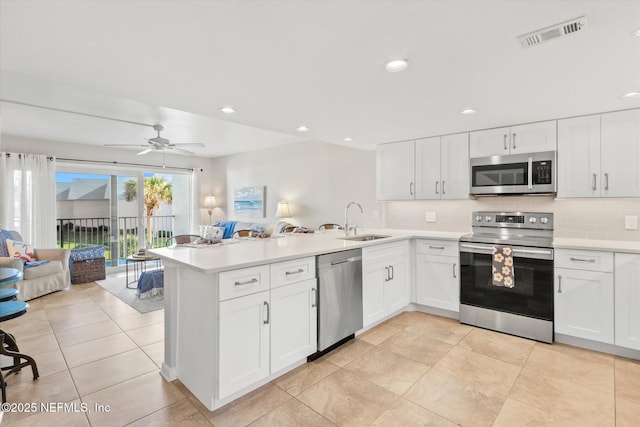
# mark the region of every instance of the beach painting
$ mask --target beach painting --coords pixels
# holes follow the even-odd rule
[[[237,217],[261,218],[265,216],[264,196],[265,192],[265,186],[256,186],[254,187],[239,187],[234,190],[234,212]]]

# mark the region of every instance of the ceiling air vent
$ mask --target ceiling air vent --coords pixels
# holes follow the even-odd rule
[[[551,26],[519,36],[517,39],[523,48],[534,46],[553,39],[572,34],[580,31],[586,28],[587,21],[586,20],[586,16],[582,16],[577,18]]]

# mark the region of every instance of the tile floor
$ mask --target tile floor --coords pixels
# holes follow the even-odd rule
[[[415,312],[402,313],[319,360],[304,365],[217,411],[209,413],[179,382],[167,383],[158,373],[163,356],[163,311],[140,314],[95,284],[85,284],[32,301],[27,315],[2,323],[2,327],[15,335],[22,350],[36,358],[41,374],[39,381],[32,381],[30,369],[8,379],[9,402],[69,404],[68,409],[48,413],[8,412],[4,414],[4,425],[117,426],[177,425],[256,426],[450,426],[459,425],[472,426],[562,425],[569,426],[640,426],[640,362],[558,344],[548,345],[463,325],[452,320]],[[82,404],[87,404],[90,412],[82,413]],[[96,406],[110,411],[95,411]]]

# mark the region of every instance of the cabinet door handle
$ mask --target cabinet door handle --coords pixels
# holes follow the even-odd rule
[[[571,257],[570,260],[574,262],[582,262],[595,263],[596,261],[596,259],[586,259]]]
[[[562,276],[558,275],[558,285],[559,283],[558,289],[558,293],[562,293],[561,284],[562,280]]]
[[[607,173],[603,174],[605,175],[605,188],[603,189],[608,190],[609,190],[609,174]]]
[[[266,324],[269,324],[270,320],[270,307],[268,302],[266,301],[263,302],[264,306],[266,306],[267,319],[262,323]]]
[[[316,288],[312,288],[311,291],[313,295],[314,301],[313,299],[312,307],[317,307],[317,290]]]
[[[389,266],[390,274],[390,280],[393,280],[394,278],[394,268],[393,266]]]
[[[389,281],[390,279],[390,274],[389,267],[387,266],[385,266],[385,282]]]
[[[456,273],[456,268],[457,264],[455,262],[453,265],[453,278],[457,278]]]
[[[429,245],[429,249],[445,250],[444,249],[446,248],[443,246],[435,246]]]
[[[302,273],[304,272],[304,269],[300,268],[294,271],[286,271],[285,273],[286,275],[290,275]]]
[[[411,182],[410,183],[409,189],[410,195],[414,195],[414,193],[413,188],[414,184],[415,183]]]
[[[445,182],[443,179],[441,186],[442,195],[443,194],[445,194]]]
[[[236,286],[239,286],[251,284],[258,282],[258,280],[257,278],[253,278],[253,279],[246,281],[243,282],[237,281],[233,284]]]
[[[597,188],[597,174],[594,173],[593,176],[593,183],[592,190],[596,190]]]
[[[513,143],[512,148],[515,149],[516,149],[516,133],[513,133],[512,136],[512,141]]]
[[[438,187],[439,181],[435,181],[435,193],[438,194],[439,194],[438,189]]]
[[[504,146],[504,150],[507,150],[508,148],[507,143],[507,139],[508,135],[506,134],[504,134],[503,137]]]

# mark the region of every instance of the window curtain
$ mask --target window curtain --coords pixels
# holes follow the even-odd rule
[[[26,243],[32,244],[36,248],[54,248],[56,244],[56,198],[55,175],[55,158],[42,155],[10,153],[0,152],[0,228],[19,231]]]

